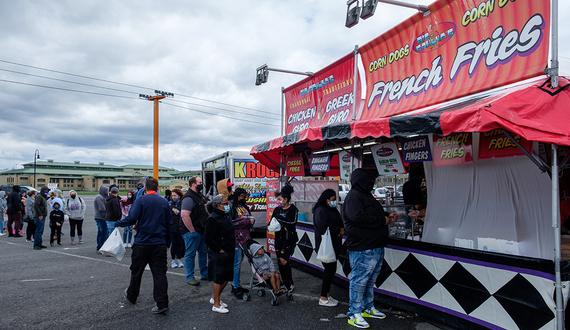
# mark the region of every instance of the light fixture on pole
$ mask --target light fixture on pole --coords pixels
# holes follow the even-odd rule
[[[39,150],[37,149],[35,150],[34,159],[34,180],[33,187],[36,188],[36,161],[40,159],[40,157]]]
[[[353,27],[354,25],[358,24],[359,18],[367,19],[373,16],[375,12],[378,2],[383,3],[395,5],[403,7],[415,9],[422,13],[424,16],[430,13],[429,8],[424,5],[420,5],[394,0],[364,0],[361,8],[359,4],[359,0],[347,0],[347,13],[345,26],[349,28]]]
[[[313,77],[315,73],[309,72],[304,72],[288,70],[272,68],[268,67],[266,63],[256,69],[256,83],[254,83],[258,86],[262,84],[267,82],[268,78],[268,71],[272,71],[286,73],[302,75]]]

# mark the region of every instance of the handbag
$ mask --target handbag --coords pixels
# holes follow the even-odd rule
[[[281,225],[278,220],[274,217],[273,217],[270,222],[267,228],[268,232],[279,232],[281,229]]]
[[[118,227],[116,227],[113,231],[98,252],[105,255],[113,256],[115,257],[120,261],[121,261],[126,251],[123,245],[122,236]]]
[[[327,229],[324,235],[322,235],[322,239],[317,256],[317,259],[323,263],[331,263],[336,262],[336,257],[334,249],[330,232],[330,228]]]

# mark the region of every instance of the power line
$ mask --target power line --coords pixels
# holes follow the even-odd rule
[[[166,102],[161,102],[161,103],[188,110],[198,112],[212,115],[226,118],[234,120],[242,121],[252,123],[269,126],[280,127],[279,125],[270,124],[266,123],[258,122],[240,118],[236,118],[223,115],[219,114],[210,113],[208,112],[195,109],[189,108],[174,104]]]
[[[38,75],[32,74],[16,71],[11,70],[3,69],[0,68],[0,71],[3,71],[17,74],[35,77],[52,80],[56,81],[69,83],[92,87],[121,92],[133,94],[138,94],[140,93],[129,91],[112,88],[100,86],[89,84],[77,82],[61,79],[53,78],[45,76]]]
[[[186,104],[193,105],[210,108],[213,109],[226,111],[230,111],[231,110],[222,109],[210,106],[204,105],[188,102],[172,99],[170,99],[170,101],[182,103]],[[258,115],[256,115],[257,117],[270,119],[272,120],[276,120],[280,118],[278,118],[270,117]],[[236,113],[238,114],[251,115],[253,114],[243,113],[244,112],[231,111]]]
[[[16,84],[23,85],[52,89],[73,92],[87,94],[112,97],[130,99],[134,99],[139,100],[139,98],[125,96],[108,94],[102,93],[93,92],[77,90],[65,88],[49,86],[34,84],[14,81],[2,79],[0,79],[0,81],[5,82]]]
[[[0,59],[0,62],[15,65],[51,72],[56,73],[78,77],[86,79],[90,79],[103,82],[137,88],[142,89],[152,90],[153,91],[157,89],[118,82],[97,78],[76,74],[55,70],[33,66],[15,62]],[[244,109],[262,112],[264,111],[235,105],[215,101],[194,97],[178,93],[174,93],[177,95],[190,98],[213,103]],[[272,113],[270,112],[264,112],[267,113]],[[271,114],[276,114],[275,112]]]

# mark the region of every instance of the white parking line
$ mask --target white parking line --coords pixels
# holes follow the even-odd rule
[[[29,280],[20,280],[20,282],[32,282],[47,281],[51,281],[55,279],[31,279]]]

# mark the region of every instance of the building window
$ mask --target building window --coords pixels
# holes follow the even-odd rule
[[[37,179],[38,182],[44,182],[45,184],[45,179]]]
[[[103,180],[103,184],[110,184],[110,180]]]
[[[28,177],[20,177],[20,180],[28,180]]]

